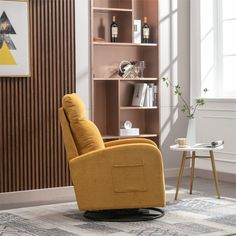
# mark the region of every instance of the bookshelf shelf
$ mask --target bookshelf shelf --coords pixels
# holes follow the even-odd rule
[[[124,106],[119,108],[122,110],[143,110],[152,109],[156,109],[159,107],[155,106],[149,107],[144,107],[130,106]]]
[[[128,12],[132,13],[132,9],[118,8],[113,8],[99,7],[93,7],[93,11],[98,12]]]
[[[93,42],[94,46],[124,46],[139,47],[156,47],[157,45],[157,43],[139,43],[141,44],[135,43],[129,43],[123,42],[125,43],[119,43],[103,42],[95,42],[97,41]]]
[[[159,137],[160,129],[159,112],[160,108],[159,103],[160,97],[159,80],[159,63],[158,12],[158,0],[93,0],[91,6],[91,53],[92,109],[92,119],[99,129],[102,135],[104,140],[110,140],[137,137],[149,138],[159,145]],[[145,61],[144,78],[123,78],[118,75],[119,65],[123,60],[132,61]],[[148,24],[150,27],[150,34],[149,43],[134,43],[134,20],[141,20],[142,25],[144,17],[148,18]],[[128,120],[131,121],[134,128],[139,128],[140,135],[134,136],[123,136],[119,135],[123,123]],[[145,97],[143,106],[132,106],[135,88],[144,83],[147,91],[142,93],[142,99],[144,93]],[[116,16],[116,21],[118,25],[118,38],[117,42],[110,42],[110,27],[113,16]]]
[[[93,78],[93,80],[101,81],[105,80],[110,81],[140,81],[144,82],[149,81],[155,81],[158,79],[156,78],[124,78],[118,77],[120,78]]]

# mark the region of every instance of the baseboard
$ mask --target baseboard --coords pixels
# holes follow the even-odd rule
[[[33,190],[23,191],[12,192],[4,193],[0,193],[0,210],[17,208],[35,206],[41,205],[61,203],[63,202],[76,201],[73,186],[68,186],[70,187],[64,187],[44,189]],[[179,168],[171,168],[165,170],[165,177],[167,178],[174,177],[178,177],[179,173]],[[184,176],[189,176],[190,170],[191,169],[186,167],[184,171]]]
[[[217,176],[219,181],[229,182],[232,183],[236,183],[236,174],[228,173],[221,172],[217,171]],[[195,170],[195,176],[198,177],[209,179],[213,179],[212,170],[196,169]]]
[[[0,210],[16,208],[33,206],[38,205],[52,204],[64,202],[75,201],[75,197],[74,190],[72,186],[67,187],[54,188],[46,189],[33,190],[25,191],[11,192],[5,193],[1,193],[0,196]]]
[[[0,193],[0,210],[7,209],[17,208],[22,207],[26,207],[39,205],[52,204],[64,202],[75,201],[75,196],[73,186],[68,186],[70,187],[65,187],[45,189],[23,191],[4,193]],[[227,173],[218,172],[217,174],[220,181],[224,181],[234,183],[236,183],[236,175]],[[199,177],[212,179],[212,171],[208,170],[196,169],[195,172],[195,177]],[[165,170],[165,178],[171,178],[178,177],[179,173],[179,168],[170,168]],[[185,167],[184,171],[183,176],[190,176],[190,167]]]
[[[168,168],[170,169],[165,169],[165,178],[169,178],[178,177],[179,175],[179,168]],[[189,167],[185,167],[184,170],[183,176],[190,176],[190,169]]]

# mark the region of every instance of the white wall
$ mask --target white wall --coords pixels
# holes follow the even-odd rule
[[[186,100],[189,100],[190,76],[190,0],[160,0],[160,67],[161,77],[167,77],[175,84],[179,83],[184,96]],[[173,89],[167,87],[163,82],[161,85],[161,147],[164,158],[165,169],[174,169],[178,170],[180,159],[180,153],[172,152],[168,149],[170,145],[174,144],[174,140],[178,137],[186,137],[188,120],[178,107],[182,103],[178,103],[178,97],[173,94]]]
[[[189,59],[190,41],[190,24],[189,26],[190,18],[190,0],[160,0],[160,33],[161,37],[160,42],[160,58],[161,76],[167,76],[177,82],[180,83],[187,100],[189,99],[190,57]],[[161,82],[161,147],[164,159],[165,168],[172,168],[178,170],[180,158],[178,157],[179,153],[173,153],[169,150],[169,146],[174,142],[175,138],[180,137],[185,137],[187,129],[187,120],[177,107],[178,101],[177,97],[173,95],[173,92],[168,89]],[[76,42],[77,52],[77,67],[76,78],[77,76],[76,90],[86,102],[86,106],[91,110],[90,92],[89,57],[89,33],[90,29],[89,22],[90,17],[89,2],[91,1],[80,0],[76,0],[76,20],[77,38]]]
[[[216,168],[219,172],[235,174],[236,166],[236,141],[235,137],[236,125],[236,106],[235,99],[230,100],[230,99],[221,100],[217,99],[207,99],[206,104],[203,108],[199,109],[197,120],[197,140],[203,142],[209,143],[215,140],[224,140],[225,142],[224,149],[215,153]],[[196,165],[197,168],[207,170],[212,170],[211,164],[209,160],[197,160]],[[236,178],[234,180],[236,183]]]
[[[90,0],[75,0],[75,4],[76,12],[75,10],[76,22],[76,93],[78,93],[85,103],[87,109],[87,113],[90,118],[91,111],[91,97],[90,66],[90,11]]]

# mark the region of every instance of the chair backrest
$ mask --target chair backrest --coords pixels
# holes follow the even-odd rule
[[[73,137],[73,140],[76,146],[77,150],[79,154],[83,154],[96,150],[105,148],[103,140],[99,131],[95,124],[89,120],[85,118],[85,108],[83,103],[79,96],[75,94],[69,94],[64,96],[62,100],[63,108],[65,114],[68,120],[70,129]]]
[[[59,108],[59,119],[61,124],[63,139],[65,146],[67,157],[68,161],[78,156],[79,154],[73,138],[69,123],[65,114],[63,108]]]

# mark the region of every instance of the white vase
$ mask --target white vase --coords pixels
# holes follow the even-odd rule
[[[194,146],[192,145],[196,144],[196,120],[194,119],[189,119],[188,127],[187,132],[186,139],[187,137],[187,145]]]

